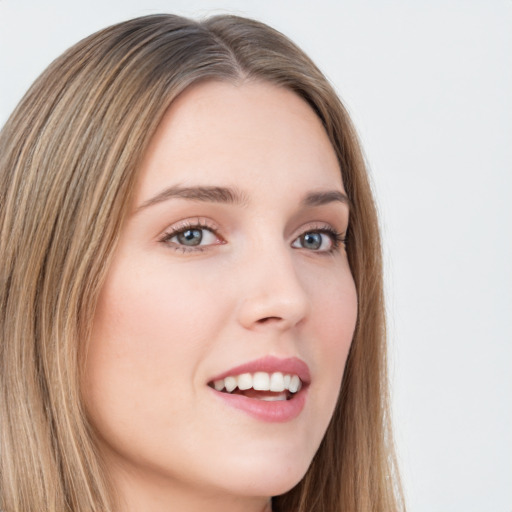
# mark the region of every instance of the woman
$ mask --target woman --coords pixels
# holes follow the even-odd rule
[[[395,511],[400,507],[388,421],[380,249],[376,214],[359,146],[349,118],[332,89],[313,63],[285,37],[259,22],[223,15],[197,22],[166,14],[135,19],[100,31],[72,47],[38,78],[4,127],[0,138],[1,300],[1,491],[3,511],[218,511]]]

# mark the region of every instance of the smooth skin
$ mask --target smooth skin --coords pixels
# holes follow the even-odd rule
[[[349,222],[349,205],[338,198],[345,194],[337,158],[319,118],[303,100],[292,92],[267,83],[248,81],[240,83],[210,82],[193,85],[175,100],[163,119],[143,161],[133,207],[123,227],[120,240],[101,291],[88,352],[83,388],[89,418],[100,439],[100,450],[119,498],[119,512],[259,512],[269,509],[270,497],[288,491],[303,477],[325,433],[337,399],[357,316],[356,292],[343,242],[335,240],[344,236]],[[268,355],[300,358],[308,364],[312,377],[303,411],[291,421],[276,423],[259,420],[217,399],[208,384],[213,377],[233,367]],[[177,188],[224,187],[231,192],[191,198],[196,192],[177,192]],[[304,196],[319,192],[336,192],[320,205],[303,205]]]

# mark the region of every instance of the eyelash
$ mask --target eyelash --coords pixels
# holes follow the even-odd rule
[[[203,252],[209,249],[213,245],[220,245],[226,242],[213,244],[193,246],[187,246],[171,242],[171,239],[189,230],[208,230],[219,239],[221,238],[217,233],[217,228],[200,219],[193,222],[186,221],[177,226],[172,228],[163,235],[158,241],[173,249],[182,253],[186,253]],[[346,234],[340,233],[329,225],[324,225],[308,229],[303,232],[294,239],[294,242],[305,235],[311,233],[318,233],[327,235],[330,237],[332,245],[328,250],[318,251],[320,250],[312,250],[309,252],[316,252],[321,255],[329,255],[339,251],[340,246],[346,246],[347,239]]]
[[[172,249],[183,253],[202,252],[212,245],[198,246],[193,246],[189,247],[171,242],[171,239],[178,235],[187,231],[196,229],[203,230],[207,230],[213,233],[217,238],[221,238],[217,234],[217,228],[200,219],[193,222],[191,221],[185,221],[179,225],[171,228],[162,237],[159,241],[163,243]],[[221,244],[213,244],[217,246]]]
[[[323,227],[309,229],[303,232],[298,238],[308,233],[319,233],[328,235],[331,239],[332,245],[328,250],[324,251],[317,251],[321,254],[329,255],[339,251],[340,247],[345,247],[347,240],[346,234],[339,232],[330,226],[328,225],[321,226]],[[313,250],[312,250],[312,252],[318,252]]]

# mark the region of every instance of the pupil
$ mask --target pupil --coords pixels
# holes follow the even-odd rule
[[[322,241],[321,236],[319,233],[307,233],[309,234],[305,234],[303,238],[304,244],[307,248],[314,249],[319,249],[321,245]]]
[[[189,229],[179,234],[178,235],[178,239],[181,244],[192,246],[197,245],[201,242],[202,238],[202,234],[201,230],[197,229]]]

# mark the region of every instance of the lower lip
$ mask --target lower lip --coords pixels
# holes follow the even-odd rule
[[[258,420],[266,422],[288,422],[299,416],[305,405],[307,392],[307,388],[303,387],[300,391],[294,394],[292,398],[288,400],[272,401],[267,401],[250,398],[240,395],[220,392],[210,388],[215,395],[226,404],[232,407],[240,410]]]

